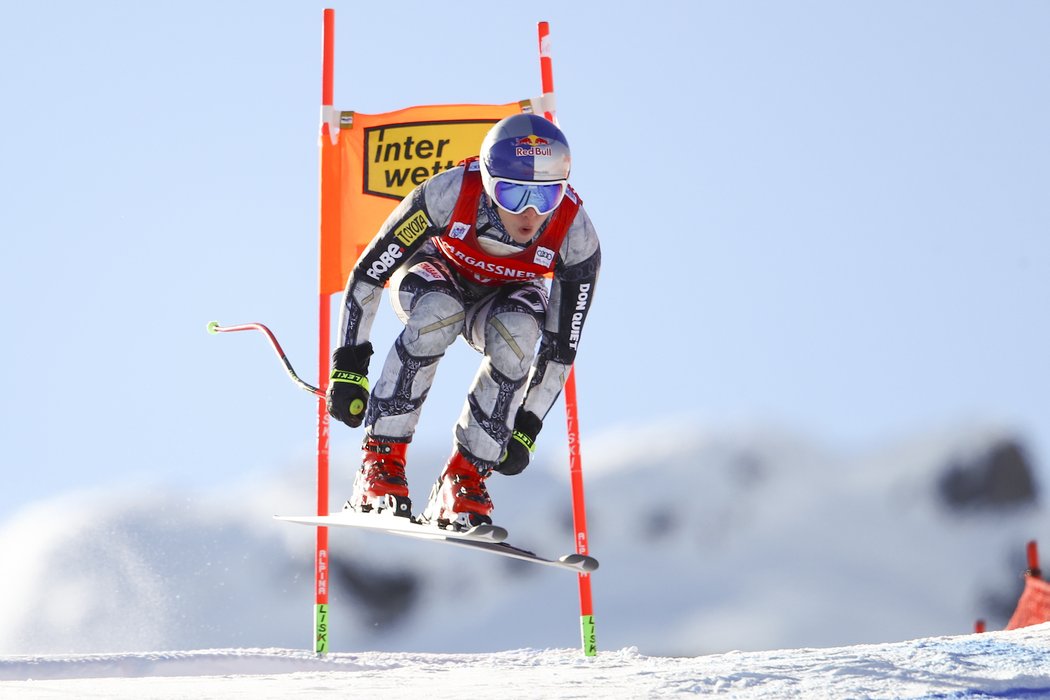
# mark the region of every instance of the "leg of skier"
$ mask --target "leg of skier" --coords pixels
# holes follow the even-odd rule
[[[491,523],[492,503],[485,486],[485,479],[502,458],[511,433],[514,416],[524,397],[528,375],[537,349],[547,302],[546,290],[541,282],[501,287],[468,309],[464,334],[469,343],[483,354],[483,359],[467,397],[462,414],[456,426],[453,453],[433,488],[422,519],[462,530],[483,523]]]
[[[391,279],[391,301],[395,311],[405,325],[390,351],[370,396],[366,413],[362,465],[355,479],[353,493],[346,506],[364,512],[391,509],[396,515],[411,516],[411,504],[405,470],[405,454],[436,371],[438,362],[464,328],[464,301],[440,257],[421,253],[406,264],[404,273]]]

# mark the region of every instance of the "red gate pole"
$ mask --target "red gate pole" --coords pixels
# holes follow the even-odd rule
[[[1027,544],[1026,550],[1027,554],[1028,569],[1026,571],[1026,575],[1038,579],[1042,579],[1042,572],[1039,566],[1038,547],[1036,540],[1030,540]]]
[[[575,533],[576,553],[588,555],[588,544],[579,432],[578,411],[574,366],[569,372],[564,389],[564,395],[566,408],[574,529]],[[580,604],[581,637],[583,650],[586,656],[595,656],[597,652],[595,625],[592,602],[590,573],[580,573],[578,577]],[[538,30],[541,80],[543,96],[553,98],[554,88],[548,21],[538,22]],[[557,123],[552,102],[549,110],[543,115],[550,121]]]
[[[321,516],[328,515],[329,487],[329,424],[324,393],[328,385],[330,334],[330,299],[321,287],[321,271],[323,267],[319,265],[318,387],[322,395],[318,397],[317,410],[316,460],[317,464],[317,514]],[[328,527],[318,527],[316,531],[315,565],[314,652],[320,655],[326,654],[328,650],[328,614],[329,572]],[[334,63],[334,32],[335,22],[334,9],[325,9],[323,15],[322,66],[322,114],[333,105]],[[320,241],[325,240],[325,229],[338,223],[327,213],[324,204],[324,185],[323,180],[326,169],[322,163],[320,170],[321,176],[320,193]],[[327,118],[321,121],[321,140],[329,139],[331,135]],[[326,149],[320,148],[321,158],[325,158]]]

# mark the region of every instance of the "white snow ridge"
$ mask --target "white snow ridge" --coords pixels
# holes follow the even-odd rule
[[[340,653],[318,658],[308,652],[283,650],[220,650],[159,654],[126,654],[1,658],[0,693],[5,698],[101,698],[139,700],[155,698],[313,698],[324,692],[330,697],[449,698],[622,698],[718,695],[744,699],[811,698],[1034,698],[1050,695],[1050,627],[1049,623],[1021,630],[929,639],[891,644],[761,652],[736,652],[696,657],[650,657],[631,649],[601,652],[590,660],[575,650],[524,650],[478,654]]]

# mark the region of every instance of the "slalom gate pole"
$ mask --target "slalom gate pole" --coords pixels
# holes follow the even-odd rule
[[[327,515],[327,483],[328,453],[327,417],[324,386],[327,373],[327,353],[321,351],[320,387],[315,387],[302,380],[296,373],[276,338],[269,328],[259,322],[229,326],[222,326],[214,320],[207,325],[208,332],[213,334],[257,330],[265,334],[288,374],[296,384],[316,397],[318,406],[318,515]],[[315,560],[316,586],[314,651],[322,655],[327,652],[327,602],[328,581],[327,527],[317,527],[317,547]],[[327,298],[322,293],[322,327],[321,340],[322,348],[327,347],[328,332],[324,313],[328,311]]]
[[[588,543],[580,445],[577,396],[575,381],[575,368],[571,367],[566,381],[564,391],[567,420],[573,519],[577,554],[588,555]],[[584,654],[589,657],[597,654],[595,622],[593,611],[590,573],[580,573],[578,577],[580,605],[581,638]],[[543,21],[538,23],[538,34],[542,93],[544,97],[554,93],[552,62],[550,50],[549,22]],[[557,124],[555,112],[551,111],[543,115],[549,120]]]
[[[1036,540],[1031,540],[1027,543],[1026,550],[1028,567],[1025,575],[1038,579],[1042,579],[1042,571],[1039,565],[1038,546]]]
[[[320,393],[317,403],[316,434],[317,516],[328,516],[329,486],[329,424],[324,395],[328,385],[330,334],[330,301],[322,286],[321,262],[323,257],[319,248],[318,279],[319,283],[318,344],[318,385]],[[328,652],[329,553],[328,546],[328,527],[319,526],[316,530],[315,558],[314,652],[320,656]],[[334,46],[335,10],[327,7],[323,12],[322,67],[322,113],[333,105],[334,79]],[[320,241],[326,240],[325,231],[332,226],[338,226],[338,219],[327,209],[325,199],[324,173],[328,171],[322,161],[320,169]],[[322,118],[320,139],[331,138],[329,123]],[[321,159],[325,158],[326,149],[320,147]]]
[[[575,380],[574,367],[570,371],[565,386],[565,400],[567,416],[573,520],[575,535],[576,553],[588,556],[589,551],[584,494]],[[597,652],[595,621],[592,602],[590,573],[580,573],[578,577],[580,605],[581,640],[583,650],[586,656],[595,656]]]

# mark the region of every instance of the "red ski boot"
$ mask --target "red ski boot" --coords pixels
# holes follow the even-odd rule
[[[449,528],[462,531],[479,525],[492,523],[490,515],[493,509],[493,505],[483,481],[491,472],[477,467],[456,449],[433,488],[422,519],[444,528]]]
[[[379,441],[369,437],[363,444],[364,460],[355,478],[352,495],[344,507],[364,513],[388,511],[397,516],[411,517],[411,505],[407,480],[405,474],[405,455],[408,443],[396,443]]]

